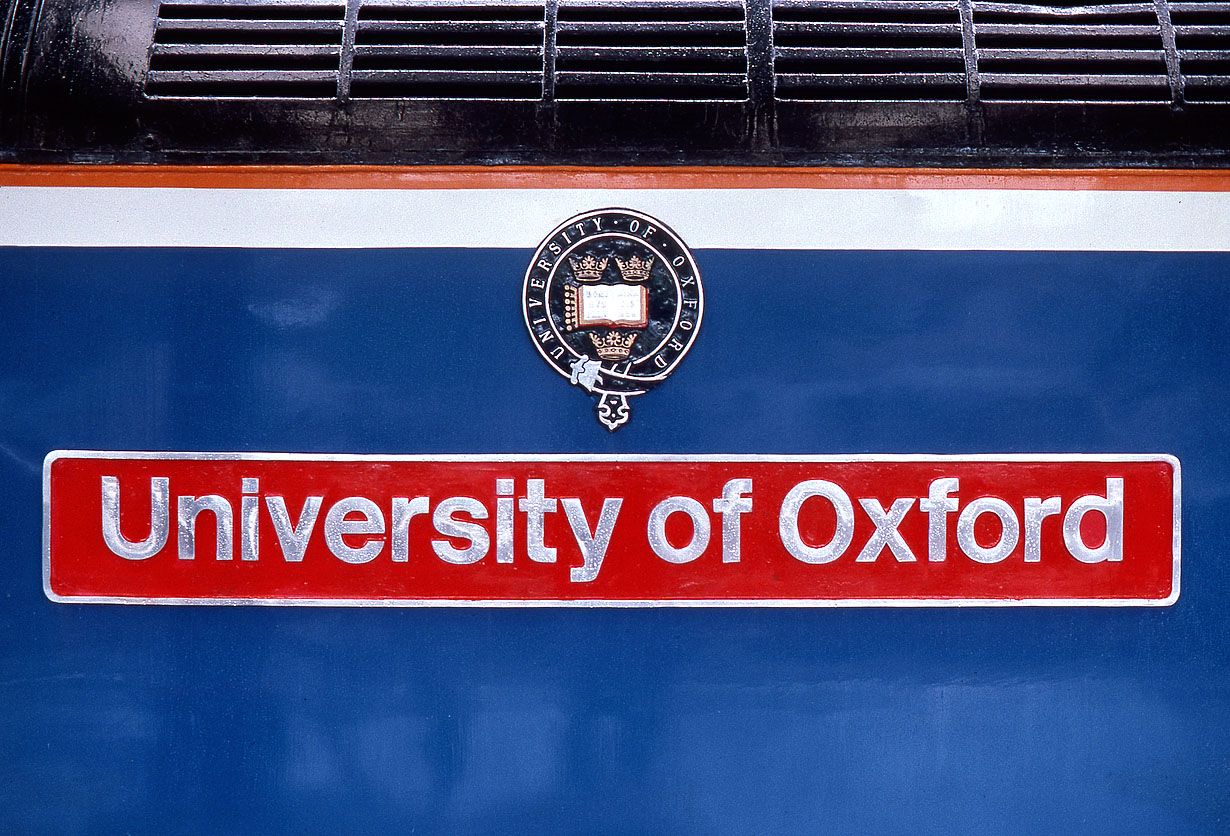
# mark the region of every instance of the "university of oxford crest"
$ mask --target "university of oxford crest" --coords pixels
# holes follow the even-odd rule
[[[649,392],[675,370],[695,340],[703,316],[703,295],[699,273],[692,255],[677,235],[662,223],[642,213],[624,209],[604,209],[575,216],[559,226],[538,246],[526,274],[522,297],[523,314],[529,334],[541,356],[573,384],[599,397],[595,408],[599,421],[613,432],[630,418],[629,398]]]

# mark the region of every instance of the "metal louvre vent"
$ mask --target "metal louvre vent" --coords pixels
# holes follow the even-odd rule
[[[821,3],[777,0],[773,7],[777,98],[784,100],[833,101],[964,101],[966,96],[962,29],[958,5],[948,0],[900,0],[878,3],[854,0]]]
[[[975,1],[972,8],[982,101],[1083,102],[1169,102],[1172,97],[1161,31],[1154,5],[1144,3],[1098,6],[1030,6]]]
[[[542,2],[453,2],[437,3],[384,1],[363,4],[359,10],[350,93],[352,98],[436,98],[534,100],[542,98],[545,12]]]
[[[558,12],[556,72],[556,98],[562,100],[685,100],[689,101],[744,100],[748,97],[748,65],[744,5],[736,0],[694,0],[685,3],[662,0],[562,0]]]
[[[152,97],[236,97],[333,98],[336,94],[343,33],[344,3],[332,2],[200,2],[186,0],[163,4],[159,9],[145,92]]]
[[[515,101],[580,101],[743,102],[761,110],[775,101],[811,103],[1048,103],[1216,105],[1230,104],[1230,0],[1073,5],[1073,0],[1037,0],[1029,4],[979,0],[450,0],[172,0],[159,5],[144,92],[149,98]]]
[[[1174,27],[1181,71],[1185,79],[1184,96],[1186,101],[1197,103],[1230,103],[1230,3],[1172,3],[1171,8],[1171,19]]]

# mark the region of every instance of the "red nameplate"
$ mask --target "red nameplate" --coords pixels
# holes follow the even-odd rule
[[[861,456],[847,457],[529,456],[384,457],[299,455],[68,452],[49,454],[45,466],[45,591],[55,601],[134,603],[640,605],[881,605],[1040,604],[1167,605],[1179,592],[1179,463],[1170,456]]]

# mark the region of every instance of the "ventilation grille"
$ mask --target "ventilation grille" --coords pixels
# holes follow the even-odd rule
[[[1230,104],[1230,1],[1074,5],[1073,0],[1040,0],[1027,4],[982,0],[736,0],[424,0],[422,0],[170,0],[159,8],[144,92],[152,98],[367,99],[748,102],[754,74],[759,95],[800,102],[1026,102]],[[749,43],[746,6],[755,2],[754,21],[772,12],[772,28]]]
[[[972,5],[982,101],[1081,102],[1170,102],[1172,96],[1165,63],[1163,43],[1155,6],[1141,3],[1106,6],[1024,6],[976,2]]]
[[[421,2],[386,2],[364,3],[359,10],[351,88],[351,97],[436,98],[535,100],[543,95],[544,6],[541,2],[425,3]]]
[[[744,8],[738,0],[694,0],[687,2],[659,0],[562,0],[558,12],[556,73],[556,97],[561,100],[745,100],[748,96],[748,72]]]
[[[1230,103],[1230,3],[1207,4],[1199,3],[1173,3],[1170,8],[1180,59],[1180,69],[1185,78],[1184,99],[1195,103]]]
[[[146,95],[158,97],[209,97],[332,98],[336,96],[345,4],[334,2],[189,2],[164,3],[159,10],[146,85]]]
[[[779,0],[773,6],[777,98],[784,100],[836,101],[963,101],[966,97],[964,55],[960,14],[956,3],[921,0],[875,3],[850,0],[820,4]]]

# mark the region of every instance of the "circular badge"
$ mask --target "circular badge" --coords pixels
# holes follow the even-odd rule
[[[627,398],[646,393],[674,371],[695,341],[703,315],[703,294],[700,275],[692,255],[677,235],[663,223],[642,213],[624,209],[602,209],[573,217],[552,231],[537,248],[525,277],[522,299],[523,314],[529,334],[541,356],[573,384],[599,396],[596,411],[600,422],[613,432],[631,416]]]

